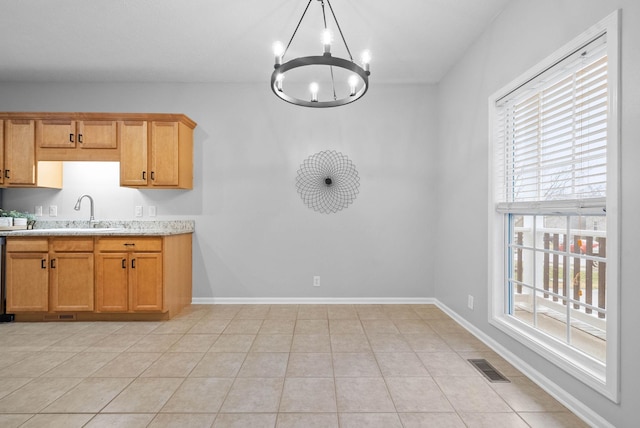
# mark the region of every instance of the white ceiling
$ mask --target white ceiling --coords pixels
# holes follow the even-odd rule
[[[277,40],[287,43],[308,1],[303,0],[5,0],[0,2],[0,81],[175,82],[259,82],[269,80],[273,64],[272,43]],[[510,0],[332,0],[332,5],[355,60],[359,60],[360,52],[366,48],[372,52],[372,81],[392,83],[437,83]],[[322,26],[320,0],[312,0],[309,10],[285,60],[298,56],[319,55],[322,51],[319,35]],[[334,55],[347,55],[339,39],[335,39]],[[328,19],[331,12],[326,5]]]

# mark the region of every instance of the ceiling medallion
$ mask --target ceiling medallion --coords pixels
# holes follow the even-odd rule
[[[271,88],[276,95],[283,100],[296,105],[308,107],[335,107],[345,105],[358,100],[367,92],[369,84],[368,78],[370,74],[370,54],[366,50],[362,55],[362,66],[355,63],[329,0],[317,0],[321,4],[324,29],[322,33],[323,55],[299,57],[283,63],[284,58],[313,0],[309,1],[286,48],[279,42],[274,43],[274,51],[275,59],[274,70],[271,77]],[[331,82],[331,90],[324,90],[322,94],[329,94],[324,98],[319,96],[322,88],[318,82],[310,82],[309,87],[310,94],[308,99],[302,99],[286,91],[284,81],[287,72],[298,68],[311,66],[322,66]],[[325,1],[328,5],[341,38],[349,56],[349,60],[332,56],[331,49],[332,33],[328,27],[325,12]],[[334,71],[334,67],[344,70],[349,76],[346,82],[338,82],[337,87]]]

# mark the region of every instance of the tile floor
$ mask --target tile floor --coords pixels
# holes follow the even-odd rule
[[[193,305],[169,322],[61,322],[0,324],[0,427],[249,427],[349,428],[354,427],[586,427],[580,420],[433,305]],[[467,358],[485,358],[510,379],[512,383],[490,383],[467,362]]]

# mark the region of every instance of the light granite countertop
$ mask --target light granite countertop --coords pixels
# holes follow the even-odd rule
[[[147,221],[134,221],[118,220],[116,221],[99,221],[95,223],[91,223],[88,221],[36,221],[34,228],[29,230],[22,230],[0,231],[0,236],[14,237],[21,236],[130,236],[134,235],[139,236],[164,236],[191,233],[195,231],[195,221],[191,220]]]

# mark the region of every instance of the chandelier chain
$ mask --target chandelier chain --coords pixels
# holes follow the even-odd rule
[[[349,55],[350,60],[353,62],[353,57],[347,43],[340,26],[336,16],[329,0],[327,0],[327,5],[328,3],[331,12],[344,44]]]
[[[334,75],[333,66],[329,66],[330,70],[332,84],[333,96],[334,100],[337,100],[337,96],[335,86],[335,82]],[[325,10],[324,0],[318,0],[321,2],[324,25],[325,30],[327,30],[327,24]],[[329,0],[326,1],[328,2],[330,6]],[[334,18],[335,20],[335,16],[334,14]],[[337,20],[336,23],[337,25]],[[338,28],[339,30],[339,25]],[[348,46],[347,49],[348,51]]]
[[[285,51],[284,49],[283,57],[285,56],[302,22],[312,1],[313,0],[309,0],[305,9],[293,33],[287,45]]]

